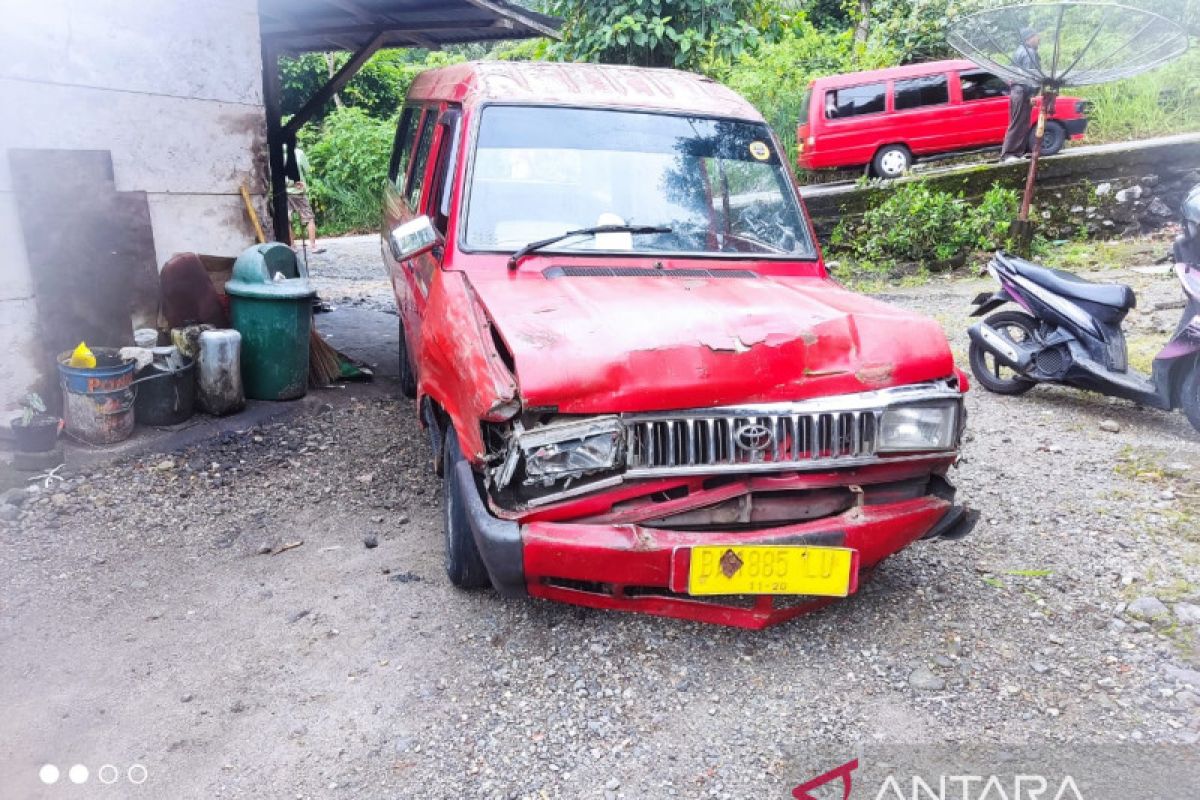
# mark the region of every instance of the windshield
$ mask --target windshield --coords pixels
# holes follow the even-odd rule
[[[610,110],[504,106],[485,107],[478,132],[468,203],[464,240],[466,250],[513,251],[531,242],[598,225],[630,225],[669,228],[669,232],[645,234],[614,232],[568,239],[544,249],[548,251],[594,251],[639,253],[750,254],[760,257],[815,258],[815,252],[786,171],[763,123]]]

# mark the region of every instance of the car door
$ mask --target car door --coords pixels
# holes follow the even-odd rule
[[[396,257],[390,241],[390,233],[413,216],[405,201],[405,188],[412,163],[412,157],[424,110],[420,105],[410,104],[403,109],[398,123],[385,186],[381,235],[382,253],[392,285],[398,312],[406,325],[413,308],[412,285],[405,275],[404,266]]]
[[[432,167],[432,155],[438,130],[439,109],[435,106],[423,107],[415,106],[413,113],[414,118],[411,149],[406,156],[401,152],[389,189],[385,211],[384,249],[390,268],[390,276],[405,331],[411,364],[418,366],[417,354],[426,299],[432,274],[438,265],[432,253],[402,260],[397,257],[390,234],[396,227],[423,214],[426,197],[425,190]]]
[[[889,117],[886,103],[888,84],[883,79],[865,84],[827,89],[823,101],[824,119],[818,145],[828,157],[828,166],[851,166],[869,163],[880,145],[889,143]]]
[[[991,73],[981,69],[968,69],[959,72],[962,103],[961,110],[963,147],[981,147],[999,145],[1003,140],[1008,125],[1009,87],[1006,81]]]
[[[956,149],[956,139],[954,125],[948,124],[949,100],[949,78],[944,72],[895,80],[893,86],[893,122],[914,154],[918,155],[938,153]]]

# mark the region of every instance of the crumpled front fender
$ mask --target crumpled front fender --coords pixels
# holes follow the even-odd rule
[[[458,435],[463,452],[469,461],[478,465],[485,456],[479,421],[501,422],[516,416],[521,406],[517,378],[506,363],[494,336],[492,324],[464,272],[439,271],[431,285],[418,353],[418,397],[431,397],[448,416]]]

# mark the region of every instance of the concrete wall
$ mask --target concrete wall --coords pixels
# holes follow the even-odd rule
[[[186,250],[233,256],[253,241],[253,232],[243,210],[238,186],[247,183],[261,208],[265,123],[262,100],[257,0],[0,0],[0,108],[4,109],[0,133],[0,420],[42,373],[54,371],[36,347],[36,306],[6,154],[10,148],[111,150],[116,189],[147,191],[159,268],[175,252]]]

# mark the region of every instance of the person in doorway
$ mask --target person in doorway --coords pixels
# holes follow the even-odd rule
[[[299,216],[301,222],[306,228],[310,252],[315,254],[324,252],[324,248],[317,248],[317,228],[314,214],[307,195],[307,176],[309,168],[309,164],[303,150],[297,147],[292,150],[295,169],[296,179],[288,182],[287,189],[289,214],[295,214]]]
[[[1001,150],[1001,163],[1010,163],[1021,159],[1029,151],[1029,134],[1031,129],[1032,99],[1040,87],[1026,82],[1013,82],[1010,87],[1010,116],[1007,130]],[[1023,28],[1020,33],[1022,41],[1012,57],[1013,66],[1025,74],[1041,74],[1041,68],[1038,50],[1040,43],[1040,35],[1032,28]]]

